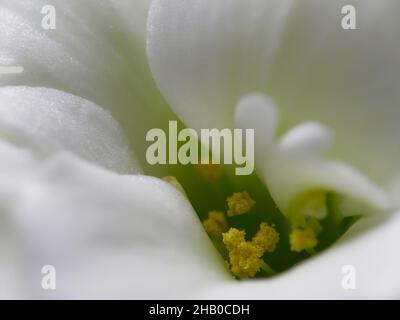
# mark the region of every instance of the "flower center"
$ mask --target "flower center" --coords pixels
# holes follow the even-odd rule
[[[335,222],[335,199],[339,196],[322,190],[316,190],[300,196],[293,201],[290,206],[290,214],[286,218],[276,206],[266,188],[256,175],[246,176],[237,176],[230,174],[229,167],[209,164],[205,165],[191,165],[190,175],[186,167],[186,173],[179,176],[187,183],[179,183],[177,178],[169,176],[163,179],[188,197],[199,216],[205,230],[225,261],[232,275],[238,279],[245,279],[255,277],[269,277],[286,270],[303,260],[325,249],[335,242],[357,219],[347,218]]]
[[[272,100],[261,94],[250,94],[239,101],[235,113],[235,128],[254,130],[254,162],[257,174],[253,172],[249,175],[236,175],[234,167],[230,164],[221,165],[210,162],[181,166],[176,171],[177,179],[169,177],[165,179],[187,196],[200,218],[206,231],[228,266],[233,276],[239,279],[271,276],[289,269],[301,261],[322,251],[337,241],[360,216],[370,210],[378,211],[385,210],[388,202],[386,194],[370,180],[355,169],[341,161],[328,159],[323,153],[331,144],[331,135],[329,129],[319,123],[303,123],[296,126],[279,139],[276,135],[277,121],[277,111]],[[210,149],[212,158],[214,149]]]

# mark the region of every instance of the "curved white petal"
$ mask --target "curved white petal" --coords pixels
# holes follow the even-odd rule
[[[293,199],[308,192],[320,189],[339,193],[357,202],[360,206],[361,213],[366,214],[373,210],[381,210],[388,209],[391,203],[388,195],[372,181],[357,170],[344,162],[331,160],[323,154],[331,146],[332,135],[329,129],[319,123],[311,122],[298,125],[290,130],[278,141],[274,141],[275,128],[277,127],[277,112],[273,103],[266,97],[260,94],[253,94],[243,98],[238,104],[235,113],[235,123],[238,128],[255,129],[255,160],[258,173],[262,175],[267,186],[273,198],[281,211],[286,215]],[[355,214],[351,210],[342,214]]]
[[[12,177],[17,174],[23,175],[23,172],[27,169],[31,169],[35,162],[35,158],[30,150],[17,146],[5,140],[0,139],[0,175],[3,177],[8,176]]]
[[[316,123],[305,123],[292,128],[277,144],[276,149],[266,163],[265,176],[270,191],[281,210],[285,213],[292,199],[305,192],[320,189],[336,192],[346,196],[373,210],[388,210],[391,204],[388,195],[371,180],[353,167],[341,161],[330,160],[322,153],[331,146],[331,132],[323,125]],[[369,213],[365,207],[360,213]]]
[[[400,299],[400,280],[398,273],[400,262],[398,251],[400,220],[400,212],[396,212],[388,219],[383,219],[375,216],[363,219],[352,227],[343,240],[336,244],[334,248],[305,261],[291,270],[276,277],[266,280],[254,280],[237,283],[228,283],[217,285],[200,293],[199,298],[216,299]],[[375,226],[369,232],[358,235],[359,231],[371,226]],[[353,274],[355,282],[351,282]]]
[[[317,156],[321,155],[323,151],[327,150],[331,146],[332,138],[332,134],[329,129],[322,125],[318,123],[303,123],[288,131],[279,142],[278,147],[279,151],[288,154],[288,155],[293,154],[300,153],[304,156]]]
[[[1,26],[0,33],[2,48],[0,59],[1,65],[22,65],[25,70],[21,75],[15,75],[1,76],[1,84],[8,84],[12,83],[51,87],[70,92],[101,104],[106,101],[111,102],[118,92],[111,91],[131,84],[140,75],[139,71],[145,68],[143,58],[139,56],[140,46],[144,46],[145,32],[145,24],[148,0],[140,0],[133,2],[124,0],[120,1],[95,0],[81,1],[74,0],[70,1],[55,0],[50,4],[55,7],[56,17],[56,30],[47,30],[41,26],[46,14],[41,14],[42,9],[50,3],[43,0],[4,0],[0,7]],[[105,107],[111,108],[113,104],[105,103]],[[131,63],[134,58],[136,63]]]
[[[345,298],[398,298],[400,283],[396,280],[400,262],[397,255],[398,231],[400,221],[398,212],[382,222],[377,217],[365,218],[351,228],[346,237],[331,250],[322,253],[287,272],[271,279],[243,281],[229,280],[218,255],[214,250],[189,204],[180,193],[160,180],[142,176],[120,176],[89,165],[68,155],[60,155],[47,163],[33,176],[23,183],[17,200],[8,204],[7,211],[2,211],[1,217],[9,219],[15,233],[24,237],[17,239],[22,244],[14,253],[22,249],[24,260],[18,260],[22,265],[17,269],[15,264],[8,271],[3,263],[1,271],[7,271],[8,282],[18,282],[21,278],[21,272],[25,272],[24,293],[29,292],[28,297],[70,298],[157,298],[258,299],[318,298],[322,299]],[[57,272],[57,291],[45,291],[40,288],[41,267],[48,264],[55,265]],[[345,281],[350,269],[342,269],[349,265],[355,268],[356,290],[342,288]],[[371,226],[375,226],[369,233],[357,234],[362,230]]]
[[[22,252],[19,240],[18,235],[12,227],[11,217],[5,214],[9,203],[15,199],[15,195],[21,182],[25,180],[28,176],[36,167],[39,159],[29,150],[15,145],[0,138],[0,284],[0,299],[13,299],[20,298],[23,293],[23,277],[21,277],[22,257]]]
[[[9,228],[10,224],[1,212],[0,217],[0,281],[2,285],[0,287],[0,299],[19,299],[23,293],[23,289],[21,285],[22,280],[21,277],[21,272],[20,268],[21,266],[20,253],[21,249],[19,246],[17,237],[13,234],[13,230]]]
[[[360,210],[357,214],[368,214],[371,210],[375,212],[388,209],[392,205],[386,193],[369,179],[354,168],[341,161],[329,160],[296,154],[288,154],[278,154],[269,159],[265,171],[265,179],[272,196],[283,213],[286,213],[289,206],[293,199],[306,192],[320,189],[335,192],[354,200],[361,205]],[[354,215],[354,211],[347,214]]]
[[[35,154],[44,157],[59,150],[68,150],[92,162],[107,168],[123,173],[133,173],[139,170],[138,164],[133,159],[128,146],[117,124],[110,114],[93,103],[83,99],[57,90],[41,88],[19,87],[1,87],[0,92],[0,136],[22,147],[33,150]]]
[[[7,243],[8,254],[2,264],[0,276],[2,280],[2,297],[22,297],[17,288],[22,288],[25,297],[54,298],[178,298],[260,299],[317,298],[321,299],[344,298],[398,298],[400,283],[396,280],[400,262],[396,254],[398,241],[399,213],[393,214],[389,219],[375,216],[363,219],[352,227],[344,239],[335,246],[335,250],[326,251],[275,278],[262,280],[239,281],[229,280],[218,255],[211,244],[189,203],[177,190],[157,179],[141,176],[120,176],[92,166],[63,153],[46,163],[22,183],[18,197],[7,204],[7,210],[0,211],[2,220],[8,219],[8,233],[1,232],[2,244]],[[57,269],[57,291],[44,291],[40,286],[42,276],[41,267],[50,264]],[[346,282],[349,269],[342,269],[348,265],[355,268],[356,290],[344,289],[341,283]],[[375,226],[369,233],[357,234],[362,230],[371,226]],[[19,235],[17,240],[9,237]]]
[[[52,158],[22,183],[16,198],[10,202],[0,217],[6,217],[12,222],[14,234],[18,235],[23,251],[23,266],[25,291],[29,297],[52,298],[186,298],[195,290],[199,290],[213,282],[224,281],[230,278],[223,265],[222,260],[209,239],[187,199],[170,185],[155,178],[143,176],[122,176],[91,165],[67,154],[61,154]],[[41,286],[43,265],[51,265],[56,268],[57,290],[43,290]]]
[[[168,1],[159,0],[152,3],[148,20],[148,53],[150,64],[156,80],[171,105],[185,123],[195,128],[232,127],[234,118],[233,110],[242,95],[264,89],[258,85],[265,82],[268,76],[268,71],[272,65],[281,39],[284,23],[293,1],[285,0],[215,1],[176,0]]]
[[[302,122],[315,121],[325,124],[335,133],[335,143],[332,154],[338,158],[350,163],[378,182],[385,183],[399,167],[400,153],[399,141],[400,97],[397,86],[400,75],[398,60],[400,45],[396,35],[400,32],[400,25],[397,13],[400,9],[400,2],[395,0],[333,1],[307,0],[292,1],[270,0],[223,0],[219,1],[173,0],[169,1],[155,0],[151,8],[148,23],[148,54],[153,73],[162,91],[174,109],[187,125],[195,127],[232,127],[235,104],[242,96],[255,91],[263,92],[274,99],[281,112],[282,125],[279,129],[280,133]],[[341,12],[344,5],[355,5],[357,12],[357,30],[343,30],[341,26],[343,16]]]
[[[0,211],[4,209],[3,206],[6,202],[14,196],[20,181],[25,179],[28,174],[35,168],[39,161],[38,157],[34,155],[32,151],[22,147],[17,146],[7,141],[0,139]],[[0,221],[0,225],[4,226],[4,224]]]
[[[68,1],[60,0],[49,1],[45,0],[2,0],[0,6],[0,66],[19,65],[25,68],[23,74],[0,74],[0,85],[22,85],[48,87],[64,91],[89,100],[106,109],[110,110],[123,129],[134,148],[144,154],[143,137],[149,128],[168,125],[167,118],[175,119],[155,85],[148,67],[145,49],[146,19],[150,0],[72,0]],[[45,30],[42,26],[42,20],[46,16],[41,11],[45,5],[53,5],[56,10],[56,30]],[[154,117],[155,112],[159,117]]]
[[[257,171],[264,172],[264,168],[267,157],[274,147],[278,122],[278,114],[275,104],[272,100],[261,94],[253,93],[242,98],[237,104],[235,112],[235,127],[242,129],[254,129],[255,144],[254,148]]]

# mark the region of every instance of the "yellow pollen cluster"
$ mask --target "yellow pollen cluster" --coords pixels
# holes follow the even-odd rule
[[[279,239],[279,235],[274,229],[275,236],[270,237],[272,231],[270,230],[266,232],[267,228],[273,228],[263,223],[260,226],[260,230],[253,239],[252,241],[246,241],[245,238],[246,234],[244,230],[241,231],[232,227],[228,232],[223,234],[223,241],[229,253],[230,264],[232,273],[239,279],[244,279],[254,277],[264,264],[262,257],[267,250],[266,249],[273,251],[274,250]],[[270,240],[272,241],[271,243],[267,242]]]
[[[227,198],[228,207],[228,211],[227,212],[228,216],[235,216],[244,214],[249,212],[255,204],[255,202],[250,196],[247,192],[237,192],[239,193],[234,193],[232,196]]]
[[[320,189],[311,191],[307,192],[297,197],[291,204],[289,208],[289,214],[292,227],[292,231],[289,236],[290,244],[290,249],[296,252],[307,251],[312,254],[318,243],[317,235],[322,231],[322,227],[319,221],[326,218],[328,212],[327,203],[327,191]]]
[[[223,241],[228,251],[232,251],[236,249],[238,245],[246,241],[245,238],[245,231],[243,230],[241,231],[235,228],[230,228],[229,231],[223,234]]]
[[[288,209],[289,216],[290,216],[292,221],[296,224],[301,224],[306,217],[315,218],[321,220],[327,217],[328,211],[326,204],[327,198],[327,192],[324,190],[315,190],[302,194],[294,199],[291,203]]]
[[[208,219],[204,220],[203,223],[204,228],[208,234],[212,237],[219,237],[227,230],[228,226],[224,213],[219,211],[212,211],[208,213]]]
[[[260,224],[260,229],[255,235],[252,240],[252,242],[260,247],[266,252],[272,252],[275,250],[276,246],[279,241],[279,233],[275,230],[274,225],[271,226],[264,222]]]
[[[262,257],[263,251],[261,247],[257,246],[252,243],[245,240],[245,231],[240,231],[232,227],[228,232],[223,234],[223,241],[227,248],[229,252],[229,256],[230,260],[231,270],[234,275],[240,279],[250,278],[255,276],[255,275],[260,269],[263,263]]]
[[[313,249],[317,244],[318,243],[315,231],[311,228],[307,227],[309,228],[302,229],[298,228],[293,229],[292,232],[289,237],[290,240],[291,250],[296,252],[300,252],[304,250],[308,251]]]
[[[203,181],[211,183],[216,182],[221,176],[223,172],[223,168],[222,165],[218,164],[211,164],[213,163],[205,164],[201,163],[196,166],[196,170],[199,176]]]

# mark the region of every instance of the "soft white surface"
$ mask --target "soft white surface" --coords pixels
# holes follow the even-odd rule
[[[147,13],[150,0],[55,0],[50,2],[46,0],[2,0],[0,7],[0,65],[22,65],[26,70],[20,75],[0,75],[0,85],[18,85],[39,86],[57,89],[89,100],[110,111],[120,124],[134,148],[144,153],[143,135],[151,128],[168,125],[168,118],[175,118],[162,98],[153,80],[148,66],[145,47]],[[44,30],[41,26],[42,16],[41,11],[43,6],[51,4],[55,7],[57,26],[56,30]]]
[[[151,67],[158,84],[173,108],[187,125],[197,128],[229,127],[233,125],[233,108],[242,95],[262,89],[258,86],[267,80],[283,35],[282,25],[290,11],[292,0],[266,0],[235,1],[227,0],[217,1],[175,0],[169,1],[152,1],[148,22],[148,54]]]
[[[50,4],[45,0],[3,0],[0,9],[0,40],[2,44],[2,51],[0,55],[0,61],[2,65],[22,65],[25,69],[24,74],[12,76],[1,76],[0,84],[21,84],[50,87],[73,93],[109,108],[113,107],[115,98],[120,91],[137,82],[136,86],[140,85],[141,77],[145,73],[144,58],[141,53],[145,40],[145,26],[146,16],[149,0],[130,1],[126,0],[88,0],[82,1],[74,0],[70,1],[56,0],[50,3],[55,7],[57,27],[55,30],[44,30],[41,26],[42,16],[41,11],[44,6]]]
[[[251,93],[251,94],[244,96],[238,103],[235,110],[235,128],[244,129],[250,129],[254,130],[254,137],[255,141],[254,152],[254,160],[257,172],[260,174],[264,174],[269,151],[274,148],[276,131],[279,124],[279,114],[278,109],[274,102],[263,94],[257,93]]]
[[[148,53],[151,66],[156,80],[172,107],[188,126],[200,128],[233,126],[234,108],[242,96],[257,91],[265,93],[275,101],[281,113],[279,133],[284,132],[295,125],[307,121],[317,121],[328,125],[335,135],[335,142],[331,153],[342,160],[347,161],[376,181],[385,184],[399,167],[400,155],[399,139],[400,133],[400,94],[398,89],[400,44],[398,40],[400,2],[396,0],[367,0],[361,1],[349,0],[247,0],[203,0],[156,0],[152,3],[148,23]],[[357,30],[344,31],[341,27],[341,10],[344,5],[354,5],[357,9]]]
[[[187,200],[170,185],[158,179],[144,176],[122,176],[91,165],[68,154],[59,154],[48,161],[22,183],[15,198],[7,203],[6,213],[2,212],[1,217],[10,220],[23,250],[22,271],[18,279],[24,279],[22,286],[24,294],[29,297],[64,298],[184,298],[210,283],[230,279],[219,255],[208,238],[196,214]],[[41,268],[45,265],[55,265],[57,273],[57,289],[53,291],[43,291],[40,285],[42,277]]]
[[[81,98],[52,89],[23,87],[1,87],[0,92],[0,138],[4,138],[22,147],[33,150],[35,154],[44,157],[59,150],[68,150],[92,162],[112,170],[122,173],[136,173],[140,170],[137,162],[133,159],[128,146],[117,124],[110,114],[95,104]]]

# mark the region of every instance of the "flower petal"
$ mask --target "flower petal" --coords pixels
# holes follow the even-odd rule
[[[27,280],[25,289],[32,297],[63,298],[185,298],[193,291],[216,281],[223,281],[229,277],[218,254],[205,232],[187,199],[170,185],[155,178],[143,176],[121,176],[94,166],[67,154],[58,154],[41,167],[21,187],[16,199],[7,206],[6,215],[13,223],[25,251],[24,271]],[[41,270],[44,265],[53,265],[56,269],[57,289],[46,291],[41,288]]]
[[[343,240],[333,248],[305,261],[291,270],[274,278],[266,280],[256,280],[237,283],[228,283],[217,285],[200,293],[198,298],[217,299],[396,299],[400,298],[400,279],[397,274],[400,267],[400,260],[399,255],[394,253],[398,251],[400,220],[400,212],[396,212],[389,219],[376,216],[365,218],[351,228]],[[358,236],[360,231],[372,225],[375,227],[368,232]],[[351,276],[355,276],[355,287],[352,287]]]
[[[0,212],[3,208],[4,204],[13,198],[20,182],[26,178],[38,163],[38,160],[32,152],[32,151],[12,144],[4,140],[0,139]],[[0,222],[1,227],[5,225],[3,222]]]
[[[242,98],[238,103],[235,112],[235,127],[242,129],[253,129],[254,131],[255,142],[254,153],[257,171],[264,172],[266,160],[270,151],[274,148],[276,136],[275,136],[278,123],[278,113],[274,102],[262,94],[254,93]]]
[[[21,269],[22,264],[21,257],[21,249],[18,237],[12,225],[10,217],[5,214],[8,204],[15,199],[15,195],[19,185],[34,169],[38,162],[36,158],[31,151],[14,145],[4,140],[0,139],[0,284],[0,299],[13,299],[20,298],[23,294],[23,279],[21,277]]]
[[[327,150],[331,145],[332,139],[332,135],[329,129],[322,125],[318,123],[312,123],[303,123],[293,128],[286,133],[279,142],[279,146],[278,147],[281,152],[289,154],[292,153],[300,153],[304,156],[312,156],[321,155],[323,151]]]
[[[169,1],[157,0],[152,3],[148,20],[148,53],[150,64],[156,80],[171,105],[185,123],[196,128],[233,127],[233,109],[241,96],[260,89],[257,84],[265,81],[268,75],[267,71],[272,65],[281,37],[282,26],[291,6],[292,0],[268,0],[232,1],[228,0],[216,1],[175,0]]]
[[[10,224],[1,212],[0,215],[0,279],[1,283],[0,290],[0,299],[17,299],[23,297],[23,291],[20,283],[24,280],[19,276],[21,275],[20,270],[21,263],[20,256],[20,248],[12,229],[9,228]]]
[[[226,127],[233,126],[234,109],[237,101],[243,96],[255,91],[261,92],[273,98],[280,110],[282,123],[279,132],[284,132],[295,125],[308,121],[315,121],[328,125],[335,135],[335,145],[331,152],[335,157],[350,163],[379,183],[385,183],[399,167],[400,153],[399,141],[400,97],[397,85],[400,74],[398,59],[400,47],[397,35],[400,31],[400,25],[397,13],[400,9],[400,3],[395,0],[334,1],[324,2],[317,0],[283,1],[279,0],[225,0],[217,1],[173,0],[169,1],[155,0],[151,8],[148,23],[148,55],[154,75],[162,91],[174,109],[187,125],[197,127]],[[343,30],[341,26],[343,5],[354,5],[357,10],[358,30]]]
[[[0,66],[21,65],[26,70],[21,74],[0,75],[0,85],[22,85],[48,87],[67,92],[91,101],[104,108],[110,110],[123,129],[134,148],[144,155],[144,137],[149,128],[168,126],[167,120],[175,118],[159,93],[155,85],[148,67],[145,49],[146,19],[150,0],[72,0],[68,1],[58,0],[50,1],[56,10],[56,30],[44,30],[40,24],[46,15],[40,13],[44,6],[50,3],[46,0],[2,0],[0,7],[0,41],[1,45]]]
[[[265,177],[270,191],[279,208],[285,213],[294,198],[306,192],[320,189],[338,193],[355,201],[360,203],[362,212],[357,213],[367,214],[371,210],[375,212],[388,209],[391,205],[385,192],[375,184],[368,178],[355,169],[343,162],[334,160],[328,160],[315,157],[288,154],[278,154],[268,160],[265,171]],[[347,214],[354,215],[354,211]]]
[[[304,123],[290,130],[279,142],[275,151],[266,164],[266,181],[275,200],[282,211],[285,213],[292,199],[306,191],[311,191],[317,189],[324,189],[342,194],[370,208],[364,212],[389,209],[390,203],[389,199],[385,192],[360,172],[342,161],[328,160],[323,153],[330,145],[332,139],[330,131],[325,127],[317,123]]]
[[[332,135],[329,129],[320,124],[312,122],[301,124],[288,131],[278,142],[274,141],[277,118],[277,113],[272,102],[266,97],[261,94],[253,94],[243,98],[238,104],[235,115],[236,127],[244,129],[254,129],[255,133],[256,153],[255,151],[256,168],[263,178],[272,196],[280,210],[286,215],[290,205],[295,198],[308,192],[320,189],[341,194],[357,202],[362,213],[366,214],[373,211],[389,209],[390,200],[384,191],[354,168],[341,161],[327,159],[323,152],[331,146]],[[354,214],[353,210],[342,214]]]
[[[132,157],[126,142],[117,124],[110,114],[91,102],[56,90],[41,88],[19,87],[1,87],[0,92],[0,136],[24,148],[30,149],[38,156],[44,157],[59,150],[68,150],[92,162],[113,170],[124,173],[138,172],[139,167]]]

